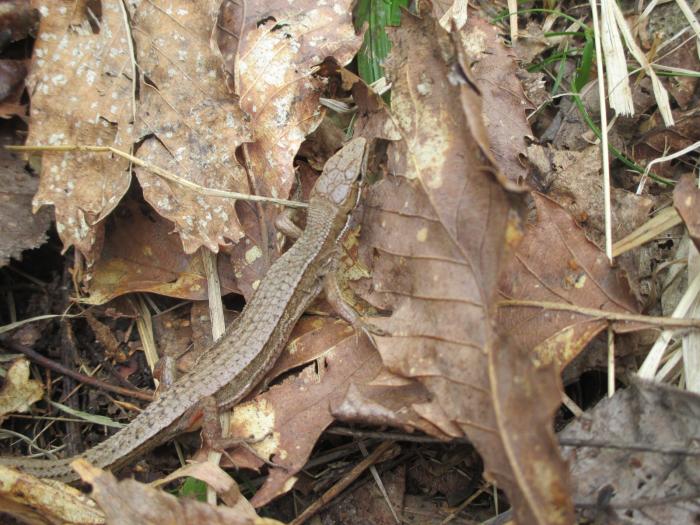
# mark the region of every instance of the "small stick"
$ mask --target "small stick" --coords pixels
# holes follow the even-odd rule
[[[72,370],[54,361],[43,356],[30,348],[8,340],[3,340],[1,344],[12,351],[21,353],[25,355],[33,361],[45,367],[72,378],[78,381],[95,387],[103,390],[147,401],[153,401],[153,396],[151,393],[125,388],[110,384]]]
[[[566,303],[526,300],[500,300],[497,305],[499,308],[520,306],[525,307],[533,307],[551,310],[570,311],[595,318],[606,319],[610,321],[636,322],[653,326],[659,326],[677,329],[690,328],[700,328],[700,319],[690,319],[666,317],[648,316],[636,314],[628,314],[578,306]]]
[[[255,202],[263,202],[282,205],[295,208],[308,208],[306,203],[256,195],[246,194],[204,187],[174,174],[162,168],[149,163],[128,153],[110,146],[80,145],[38,145],[34,146],[4,146],[8,151],[26,152],[30,151],[59,152],[79,151],[84,152],[111,153],[126,159],[139,166],[157,175],[201,194]]]
[[[340,480],[302,512],[301,514],[291,521],[289,525],[301,525],[308,519],[315,514],[324,506],[330,502],[362,474],[368,467],[372,465],[388,450],[394,445],[394,441],[384,441],[368,456],[349,471],[347,475]]]

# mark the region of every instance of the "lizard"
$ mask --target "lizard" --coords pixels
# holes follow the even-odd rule
[[[239,316],[197,362],[193,369],[179,378],[125,427],[104,441],[78,455],[63,459],[35,459],[0,457],[0,464],[15,467],[37,477],[52,478],[67,482],[77,481],[79,477],[69,465],[76,459],[81,458],[100,468],[118,469],[137,456],[185,431],[184,420],[204,400],[213,397],[219,410],[231,408],[247,395],[273,366],[285,346],[293,327],[311,302],[320,294],[326,277],[334,270],[339,239],[343,235],[350,212],[359,198],[358,179],[366,164],[366,139],[354,138],[327,161],[310,194],[306,227],[294,244],[272,264]]]

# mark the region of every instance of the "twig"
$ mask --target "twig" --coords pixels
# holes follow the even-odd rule
[[[29,151],[60,152],[78,151],[83,152],[110,153],[121,157],[130,161],[134,164],[163,178],[169,180],[200,194],[248,201],[257,202],[263,202],[282,205],[295,208],[307,208],[308,204],[289,200],[227,191],[204,187],[174,174],[158,166],[153,165],[128,153],[110,146],[78,145],[37,145],[33,146],[5,146],[5,149],[12,151],[25,152]]]
[[[658,326],[676,329],[693,328],[700,328],[700,320],[696,319],[687,319],[671,317],[648,316],[637,314],[631,314],[609,311],[563,303],[543,301],[525,300],[503,300],[498,302],[498,307],[533,307],[551,310],[568,311],[577,313],[595,318],[604,319],[611,321],[632,322],[636,322],[652,326]]]
[[[571,438],[559,438],[559,442],[560,446],[586,448],[604,448],[654,453],[690,456],[700,456],[700,450],[693,450],[680,446],[660,446],[635,442],[623,442],[611,440],[598,440]]]
[[[426,436],[419,436],[405,433],[357,430],[348,428],[338,427],[326,429],[325,433],[353,437],[360,439],[377,439],[388,440],[429,444],[433,443],[437,444],[458,443],[470,444],[471,442],[465,438],[454,438],[448,441],[437,438]]]
[[[373,452],[349,471],[348,474],[334,485],[292,521],[288,525],[301,525],[337,496],[354,481],[371,465],[378,461],[383,455],[387,451],[394,445],[394,441],[385,441],[378,446]]]
[[[18,352],[24,354],[31,360],[45,367],[70,377],[80,382],[90,385],[99,389],[116,393],[122,395],[147,401],[152,401],[154,396],[150,393],[136,390],[128,389],[110,384],[72,370],[54,361],[43,356],[32,349],[9,340],[2,340],[0,344],[14,352]]]
[[[622,510],[631,509],[638,509],[653,506],[657,506],[696,500],[700,498],[700,492],[693,492],[695,493],[677,495],[659,498],[639,499],[616,502],[611,502],[601,506],[599,502],[574,501],[574,507],[582,509],[604,509],[606,508]]]

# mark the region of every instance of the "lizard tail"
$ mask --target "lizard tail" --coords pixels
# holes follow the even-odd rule
[[[70,458],[55,460],[31,459],[19,458],[0,457],[0,465],[15,468],[36,477],[46,477],[55,479],[66,482],[71,482],[80,478],[70,466],[71,462],[81,456],[75,456]]]

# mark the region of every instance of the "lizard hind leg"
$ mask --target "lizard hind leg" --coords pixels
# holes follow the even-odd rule
[[[271,435],[270,432],[258,438],[252,436],[247,438],[235,437],[222,437],[222,430],[219,417],[217,402],[215,396],[208,396],[200,401],[200,409],[202,413],[202,440],[204,444],[213,450],[221,453],[227,457],[231,463],[235,464],[234,460],[228,453],[226,449],[241,446],[269,466],[278,467],[282,465],[275,464],[255,450],[251,445],[259,443]]]

